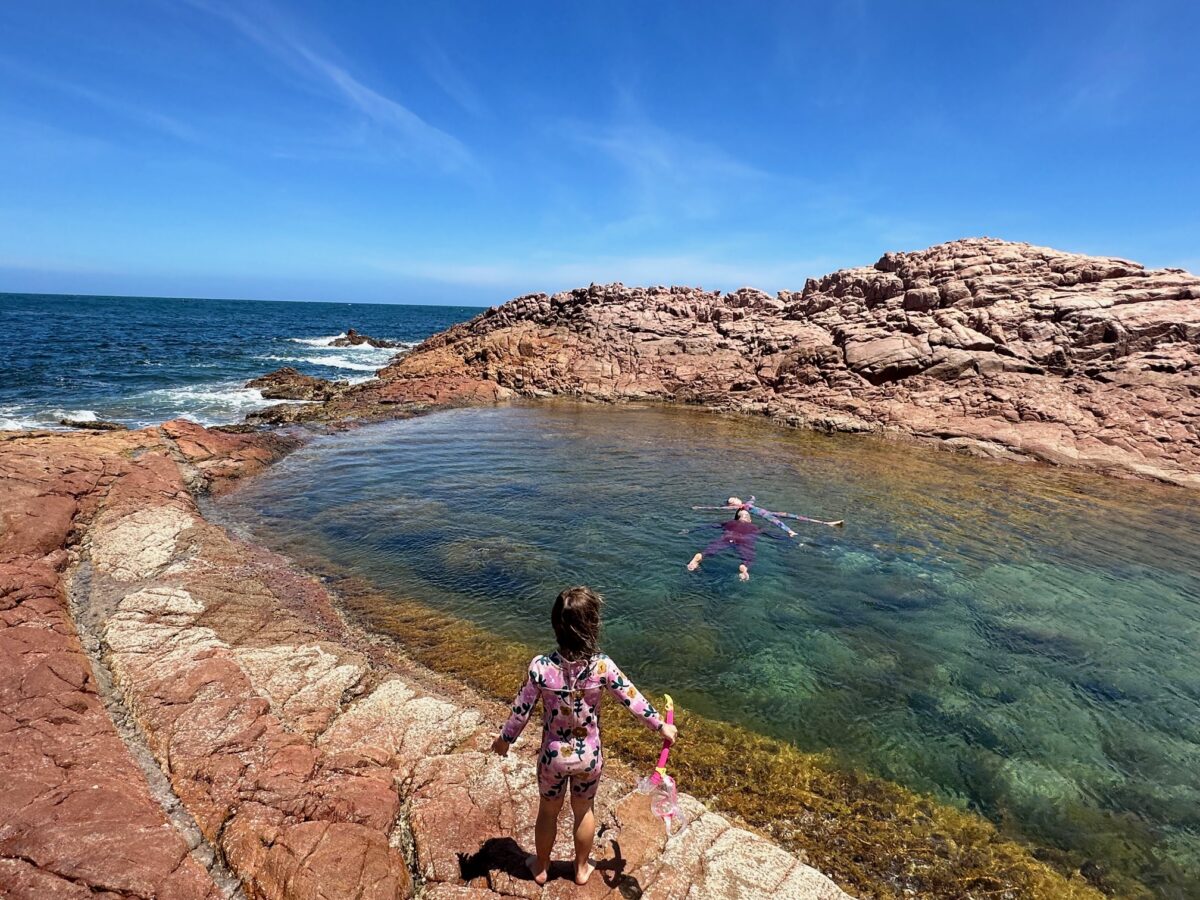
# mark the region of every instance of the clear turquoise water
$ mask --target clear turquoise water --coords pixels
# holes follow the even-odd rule
[[[557,404],[451,412],[319,439],[221,503],[223,509],[280,549],[321,555],[400,596],[415,597],[505,635],[551,645],[548,606],[559,588],[587,582],[607,596],[605,647],[639,680],[699,712],[752,726],[812,750],[832,749],[846,762],[978,811],[1031,840],[1076,850],[1143,880],[1166,898],[1200,895],[1200,509],[1187,491],[968,458],[872,439],[806,435],[755,422],[660,408],[626,409]],[[751,582],[737,582],[734,557],[712,559],[693,575],[683,565],[714,533],[715,514],[692,512],[693,504],[718,503],[733,492],[778,508],[847,521],[844,530],[801,525],[803,544],[762,538]]]

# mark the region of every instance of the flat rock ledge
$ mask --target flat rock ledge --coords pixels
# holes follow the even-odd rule
[[[278,408],[261,416],[263,421],[384,416],[393,403],[492,402],[510,397],[569,396],[601,401],[650,400],[693,403],[717,410],[768,416],[782,423],[824,431],[865,432],[920,439],[986,456],[1032,460],[1200,487],[1200,278],[1178,269],[1149,270],[1130,260],[1087,256],[987,238],[955,241],[912,253],[887,253],[871,266],[842,270],[772,296],[748,287],[728,294],[687,287],[632,288],[617,284],[520,297],[425,341],[379,372],[379,379],[355,386],[323,406]]]
[[[354,898],[619,897],[672,898],[846,898],[831,881],[773,843],[684,797],[690,823],[670,840],[626,777],[607,779],[601,799],[600,869],[585,889],[560,876],[540,890],[521,869],[531,846],[536,794],[532,740],[504,761],[485,752],[501,713],[497,706],[403,658],[388,642],[373,641],[340,618],[325,587],[280,558],[203,519],[195,497],[265,467],[293,446],[283,435],[217,432],[177,420],[156,428],[125,432],[0,435],[0,896],[22,900],[54,898]],[[564,828],[557,857],[569,858],[569,829]]]

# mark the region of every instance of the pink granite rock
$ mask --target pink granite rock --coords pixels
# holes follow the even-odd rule
[[[1126,260],[1085,256],[981,237],[951,242],[917,252],[886,254],[872,266],[842,270],[771,297],[748,288],[729,294],[679,287],[592,286],[558,294],[522,296],[426,341],[379,373],[383,386],[364,384],[333,415],[390,391],[401,401],[419,392],[434,401],[446,394],[487,402],[497,398],[476,385],[483,381],[527,396],[562,395],[601,399],[662,399],[769,416],[791,424],[825,430],[873,431],[947,442],[952,446],[1200,486],[1200,278],[1176,269],[1149,270]]]

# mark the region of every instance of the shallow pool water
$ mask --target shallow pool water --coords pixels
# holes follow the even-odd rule
[[[559,588],[587,583],[607,596],[605,647],[636,679],[701,713],[747,725],[811,750],[831,749],[845,762],[983,813],[1015,834],[1089,855],[1148,884],[1163,897],[1195,896],[1200,880],[1200,510],[1188,491],[1020,465],[985,462],[927,448],[872,439],[807,435],[752,421],[660,407],[612,408],[562,403],[449,412],[318,439],[223,501],[222,508],[273,546],[322,556],[400,596],[413,597],[501,634],[551,646],[548,607]],[[767,506],[846,522],[844,529],[798,524],[798,541],[763,534],[749,583],[737,581],[735,555],[721,555],[689,574],[684,563],[713,537],[724,514],[692,511],[693,505],[720,503],[728,494],[755,495]]]

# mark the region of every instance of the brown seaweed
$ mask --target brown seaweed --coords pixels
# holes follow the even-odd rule
[[[1149,898],[1150,890],[1136,881],[1068,851],[1030,845],[983,817],[840,764],[830,755],[804,752],[789,743],[676,707],[681,739],[671,758],[672,769],[683,788],[767,834],[862,898],[1029,898],[1033,900],[1080,900],[1106,897]],[[338,585],[348,609],[371,628],[394,636],[415,659],[435,670],[456,676],[496,700],[509,701],[533,649],[413,601],[381,595],[349,578]],[[605,723],[606,750],[636,766],[652,758],[657,746],[642,727],[619,716],[608,716]]]

